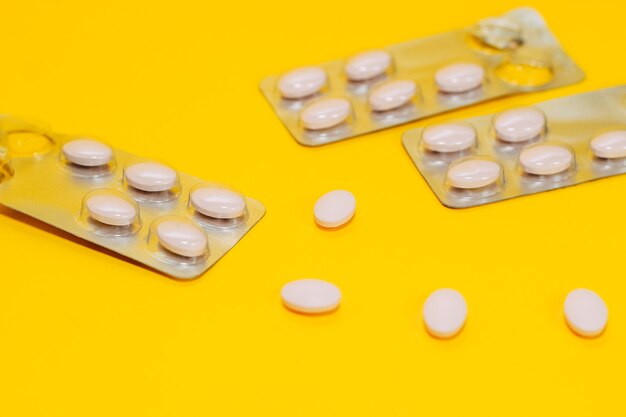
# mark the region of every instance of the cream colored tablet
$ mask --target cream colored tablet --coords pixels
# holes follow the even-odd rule
[[[283,302],[286,307],[297,312],[312,314],[318,313],[323,313],[335,310],[339,306],[341,299],[341,293],[339,289],[331,283],[322,280],[314,279],[302,279],[285,284],[281,291],[281,297]]]
[[[138,213],[136,206],[127,200],[117,195],[101,194],[90,196],[86,201],[86,204],[90,217],[104,224],[115,226],[128,226],[136,221]]]
[[[461,124],[448,123],[433,126],[425,128],[422,135],[423,146],[430,151],[445,153],[458,152],[469,149],[475,145],[477,136],[475,129],[469,126]]]
[[[467,307],[465,299],[458,291],[451,289],[440,289],[433,292],[426,300],[423,307],[423,319],[427,329],[433,336],[440,338],[451,338],[460,332],[466,322],[467,312]]]
[[[529,141],[539,136],[544,132],[546,123],[544,113],[532,108],[520,108],[503,112],[496,116],[494,123],[496,134],[499,139],[503,141],[512,143]]]
[[[113,159],[113,152],[110,147],[100,142],[90,139],[75,139],[64,144],[62,148],[63,154],[68,162],[85,167],[94,167],[106,165]]]
[[[348,222],[354,215],[356,208],[356,200],[353,194],[348,191],[342,190],[334,190],[325,194],[318,199],[314,207],[314,214],[317,224],[323,227],[330,228],[338,227]]]
[[[147,162],[130,165],[124,170],[125,179],[129,185],[139,190],[150,192],[157,192],[170,190],[177,185],[178,179],[176,171],[169,167],[158,163]]]
[[[571,167],[573,162],[573,157],[571,151],[564,147],[553,145],[540,145],[527,148],[522,151],[519,156],[519,162],[525,172],[536,175],[551,175],[563,172]]]
[[[374,50],[359,54],[349,60],[345,67],[346,74],[349,80],[356,81],[363,81],[377,77],[385,73],[391,64],[391,57],[389,53],[381,50]]]
[[[463,189],[474,189],[484,187],[496,183],[502,174],[502,167],[496,162],[483,159],[468,159],[452,165],[447,172],[447,180],[450,186]]]
[[[160,244],[166,249],[178,255],[186,257],[198,257],[204,255],[208,249],[208,239],[205,231],[198,226],[184,221],[172,220],[167,220],[158,224],[156,228],[157,237]]]
[[[282,97],[289,99],[298,99],[307,97],[317,93],[321,90],[326,83],[327,79],[325,71],[318,67],[304,67],[292,71],[282,76],[279,81],[278,87]]]
[[[448,93],[463,93],[477,88],[483,84],[485,75],[484,69],[479,65],[471,63],[458,63],[440,69],[435,75],[435,80],[441,92]]]
[[[626,130],[616,130],[603,133],[597,136],[592,140],[590,145],[593,153],[596,157],[601,158],[614,159],[626,157]]]
[[[570,328],[576,333],[585,337],[592,337],[600,335],[604,330],[608,321],[608,309],[603,299],[594,292],[587,289],[577,289],[570,292],[567,296],[564,305],[564,312],[566,320]]]
[[[372,91],[369,97],[369,101],[370,105],[374,111],[385,111],[394,109],[400,107],[412,100],[415,95],[416,90],[416,86],[415,82],[408,80],[398,80],[389,82],[383,84]]]
[[[196,189],[190,193],[190,202],[193,208],[200,213],[206,216],[219,219],[231,219],[238,218],[244,215],[246,211],[246,201],[244,196],[237,192],[226,188],[220,188],[221,187],[205,187]]]
[[[300,119],[304,128],[311,130],[320,130],[330,128],[338,125],[346,121],[350,115],[352,107],[348,100],[341,98],[329,98],[316,101],[305,107],[300,114]]]

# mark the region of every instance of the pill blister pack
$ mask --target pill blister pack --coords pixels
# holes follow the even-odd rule
[[[443,205],[453,208],[462,208],[476,206],[516,197],[565,187],[605,177],[626,173],[626,85],[551,100],[529,107],[508,109],[499,113],[457,121],[452,121],[410,130],[403,135],[403,145],[419,171]]]
[[[294,138],[302,145],[319,146],[420,119],[481,102],[519,93],[549,89],[578,82],[584,78],[583,72],[562,49],[540,15],[534,9],[520,8],[499,17],[485,19],[468,28],[388,46],[378,50],[366,51],[351,58],[297,69],[264,79],[259,86],[278,116]]]
[[[174,277],[184,279],[193,278],[202,274],[230,250],[264,215],[265,209],[261,203],[221,184],[207,182],[174,169],[166,164],[138,157],[109,146],[103,141],[89,137],[65,135],[51,132],[46,126],[6,116],[0,119],[0,204],[52,225],[57,228]]]

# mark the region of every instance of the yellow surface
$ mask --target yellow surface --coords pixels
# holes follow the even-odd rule
[[[294,67],[341,57],[368,48],[466,26],[476,20],[521,5],[514,1],[400,1],[382,4],[344,1],[294,2],[92,2],[15,1],[2,4],[2,54],[0,111],[50,121],[58,131],[95,134],[133,153],[165,159],[193,175],[231,183],[266,204],[268,214],[236,248],[198,281],[178,282],[91,248],[4,209],[0,210],[0,416],[217,416],[327,416],[622,416],[626,343],[626,282],[623,277],[625,176],[458,212],[441,207],[401,148],[400,133],[424,121],[317,149],[302,148],[291,139],[257,89],[260,78]],[[584,4],[545,0],[526,2],[539,8],[565,47],[589,75],[577,86],[480,105],[439,119],[474,116],[508,107],[626,82],[623,23],[626,5],[623,1]],[[455,287],[467,297],[470,318],[461,336],[451,341],[432,340],[422,328],[420,312],[425,296],[438,287]],[[312,276],[337,283],[345,297],[338,312],[318,318],[295,315],[280,306],[279,290],[286,281]],[[609,328],[598,340],[583,340],[565,328],[561,304],[568,291],[579,286],[596,290],[610,308]],[[358,200],[357,216],[349,226],[333,233],[321,230],[313,223],[312,206],[319,195],[333,188],[352,189]]]

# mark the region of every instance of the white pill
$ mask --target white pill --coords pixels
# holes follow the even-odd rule
[[[351,81],[362,81],[374,78],[381,75],[387,71],[391,63],[391,57],[389,53],[381,50],[374,50],[372,51],[364,52],[355,56],[349,60],[345,67],[346,74]]]
[[[165,220],[157,225],[156,230],[158,241],[164,248],[176,254],[186,257],[196,257],[204,255],[207,250],[208,239],[204,230],[197,226],[184,221],[172,220]]]
[[[397,80],[389,82],[383,84],[372,91],[369,97],[369,103],[374,111],[385,111],[397,108],[407,103],[415,96],[416,88],[415,82],[408,80]]]
[[[570,168],[573,161],[573,157],[570,151],[564,147],[552,145],[539,145],[524,149],[519,156],[519,162],[526,173],[537,175],[553,175],[564,171]]]
[[[89,139],[77,139],[66,143],[62,146],[62,151],[67,161],[80,166],[91,167],[102,166],[107,164],[113,159],[113,151],[109,146],[97,141]]]
[[[515,143],[527,141],[536,138],[544,132],[546,123],[544,114],[534,108],[520,108],[503,112],[496,117],[494,124],[497,137],[502,141]]]
[[[467,63],[459,63],[444,67],[435,73],[435,79],[440,91],[447,93],[460,93],[472,90],[477,88],[483,84],[485,73],[483,68],[477,64]]]
[[[323,87],[326,84],[327,78],[325,71],[318,67],[304,67],[291,71],[280,78],[278,85],[279,90],[284,98],[291,99],[298,99],[310,96],[319,92]]]
[[[311,314],[328,312],[334,310],[339,306],[341,298],[341,293],[339,289],[331,283],[322,280],[314,279],[302,279],[285,284],[281,290],[281,297],[285,306],[294,311]]]
[[[604,330],[607,324],[608,318],[608,309],[603,299],[594,292],[587,289],[577,289],[570,292],[567,296],[564,305],[564,312],[566,320],[570,328],[576,333],[585,337],[592,337],[600,335]]]
[[[500,177],[502,173],[502,168],[497,162],[481,159],[471,159],[462,161],[451,166],[447,173],[447,180],[452,187],[464,189],[474,189],[484,187],[495,183]]]
[[[338,125],[347,120],[351,112],[351,105],[348,100],[341,98],[329,98],[316,101],[305,107],[300,114],[300,118],[304,127],[310,130],[320,130],[330,128]]]
[[[455,152],[459,152],[471,148],[476,142],[476,132],[472,127],[461,124],[448,123],[432,126],[424,129],[422,137],[424,147],[430,151],[446,153]]]
[[[137,218],[137,209],[135,205],[120,196],[104,194],[92,195],[87,199],[86,204],[90,217],[104,224],[115,226],[127,226],[132,224]]]
[[[457,291],[453,289],[440,289],[433,292],[426,300],[423,307],[423,317],[427,330],[434,336],[440,338],[450,338],[458,334],[463,327],[465,323],[467,315],[467,306],[464,297]]]
[[[246,199],[239,193],[226,188],[214,187],[204,187],[195,190],[191,193],[190,200],[192,207],[200,213],[213,218],[222,219],[232,219],[240,217],[244,215],[246,210]]]
[[[325,194],[318,199],[314,207],[314,215],[317,224],[323,227],[330,228],[338,227],[348,222],[354,215],[356,207],[356,200],[353,194],[348,191],[342,190],[334,190]]]
[[[127,183],[134,188],[144,191],[151,192],[157,192],[170,190],[176,186],[178,180],[176,171],[169,167],[158,163],[149,162],[133,164],[126,168],[124,173]]]
[[[626,130],[618,130],[614,131],[606,132],[595,137],[590,144],[592,151],[596,157],[603,158],[613,159],[626,157]]]

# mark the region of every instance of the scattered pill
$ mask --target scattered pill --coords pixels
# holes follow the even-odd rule
[[[302,313],[315,314],[323,313],[335,310],[339,306],[341,298],[341,293],[339,289],[331,283],[317,279],[302,279],[285,284],[281,291],[281,297],[285,306],[294,311]]]
[[[467,63],[459,63],[444,67],[435,73],[435,80],[441,92],[448,93],[463,93],[477,88],[483,84],[485,74],[483,68],[477,64]]]
[[[465,299],[458,291],[451,289],[440,289],[433,292],[426,300],[423,307],[423,316],[424,322],[429,333],[438,338],[450,338],[458,334],[463,327],[465,323],[467,315],[467,307]]]
[[[594,337],[600,335],[604,330],[607,324],[608,318],[608,309],[603,299],[594,292],[587,289],[575,289],[568,294],[565,300],[564,307],[564,312],[566,321],[571,329],[576,333],[585,337]]]
[[[375,50],[359,54],[349,60],[345,67],[345,70],[349,80],[356,81],[362,81],[371,79],[379,76],[386,72],[391,63],[391,57],[389,53],[381,50]]]
[[[447,180],[452,187],[464,189],[474,189],[484,187],[493,184],[499,179],[502,174],[502,167],[497,162],[483,159],[469,159],[457,163],[451,166],[447,173]]]
[[[317,93],[321,90],[326,83],[327,79],[325,71],[318,67],[305,67],[291,71],[280,78],[278,85],[279,90],[284,98],[289,99],[299,99],[307,97]]]
[[[334,190],[325,194],[318,199],[314,207],[314,214],[317,225],[327,228],[333,228],[338,227],[348,222],[354,215],[356,207],[356,200],[353,194],[348,191],[342,190]]]
[[[494,124],[497,137],[502,141],[514,143],[528,141],[534,139],[543,133],[545,129],[545,116],[538,110],[531,108],[520,108],[503,112],[496,117]]]
[[[626,130],[617,130],[603,133],[595,137],[591,142],[591,148],[594,155],[599,158],[615,159],[620,158],[626,158]]]
[[[561,146],[551,145],[539,145],[527,148],[522,151],[519,156],[519,161],[525,172],[535,175],[553,175],[564,171],[572,167],[573,159],[572,153],[568,149]]]
[[[185,221],[173,220],[165,220],[158,224],[156,228],[157,237],[160,244],[166,249],[178,255],[186,257],[198,257],[204,255],[207,251],[208,240],[205,232],[200,227]]]
[[[374,111],[385,111],[397,108],[407,103],[414,97],[416,90],[416,86],[415,82],[408,80],[397,80],[385,83],[373,90],[369,97],[369,103]]]
[[[320,130],[330,128],[338,125],[347,120],[351,112],[351,105],[348,100],[341,98],[329,98],[316,101],[305,107],[300,114],[300,118],[304,127],[310,130]]]
[[[170,190],[176,186],[178,179],[176,171],[169,167],[158,163],[147,162],[130,165],[124,170],[124,175],[128,184],[136,189],[149,192],[157,192]]]
[[[86,204],[90,217],[104,224],[115,226],[128,226],[135,222],[138,211],[135,205],[129,201],[119,196],[110,194],[98,194],[90,197],[86,200]]]
[[[470,148],[476,144],[476,131],[471,127],[466,125],[449,123],[432,126],[424,129],[422,138],[424,147],[431,151],[444,153],[459,152]]]
[[[97,141],[89,139],[78,139],[65,143],[62,148],[62,151],[68,162],[85,167],[93,167],[102,166],[107,164],[113,159],[113,151],[109,146]]]
[[[198,188],[191,192],[190,200],[192,207],[200,213],[206,216],[219,219],[232,219],[240,217],[244,215],[246,211],[246,201],[244,196],[237,192],[226,188],[222,188],[215,186]]]

